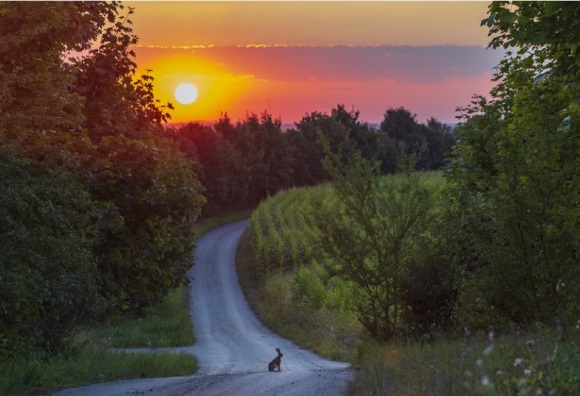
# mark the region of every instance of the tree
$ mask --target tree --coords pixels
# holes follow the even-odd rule
[[[247,185],[246,206],[251,206],[282,189],[289,187],[292,179],[292,169],[289,163],[292,152],[287,149],[286,138],[282,133],[280,119],[275,119],[267,111],[260,115],[254,114],[248,114],[245,119],[237,123],[234,131],[228,130],[226,124],[222,125],[226,137],[235,147],[241,159],[241,165],[246,167],[245,179],[239,180],[240,186]]]
[[[577,51],[569,37],[558,32],[569,27],[564,23],[574,24],[580,15],[580,7],[568,5],[551,5],[545,2],[508,4],[503,1],[490,5],[490,17],[482,22],[491,27],[490,34],[501,34],[492,40],[492,45],[520,45],[520,54],[509,54],[501,63],[495,78],[499,85],[491,91],[491,101],[477,96],[469,107],[461,109],[465,122],[458,130],[458,144],[450,167],[449,180],[450,184],[449,195],[450,208],[461,220],[458,228],[468,242],[458,254],[465,275],[461,290],[462,319],[475,326],[527,324],[537,321],[549,325],[559,324],[564,329],[576,320],[579,313],[580,290],[573,280],[578,277],[578,244],[580,233],[578,168],[580,107],[577,102],[579,77],[568,51]],[[528,35],[528,29],[538,35]]]
[[[346,111],[344,104],[340,104],[335,108],[331,109],[331,114],[317,112],[313,112],[303,117],[300,122],[296,123],[296,129],[288,132],[291,147],[296,158],[293,162],[294,170],[295,185],[303,186],[316,184],[328,179],[328,175],[321,162],[324,156],[322,145],[318,141],[320,134],[328,140],[334,152],[340,149],[346,152],[360,150],[367,159],[373,158],[379,153],[383,153],[385,149],[384,141],[366,124],[362,124],[359,120],[359,111]]]
[[[389,137],[395,140],[403,142],[411,149],[416,145],[415,141],[417,140],[416,135],[417,134],[416,129],[418,123],[416,119],[416,114],[413,114],[403,107],[401,107],[396,109],[392,108],[386,110],[383,121],[381,123],[380,130],[388,134]],[[422,144],[419,141],[419,146]]]
[[[132,13],[117,2],[46,2],[31,4],[0,3],[0,98],[0,139],[3,147],[18,159],[32,162],[31,168],[47,169],[47,174],[61,175],[58,186],[65,192],[76,191],[80,203],[87,197],[96,209],[82,208],[92,217],[95,240],[78,246],[91,248],[90,262],[96,264],[98,289],[111,311],[139,313],[146,306],[156,302],[177,285],[186,282],[194,246],[192,226],[203,204],[202,188],[193,173],[193,163],[180,154],[178,148],[162,136],[162,122],[169,118],[165,110],[153,96],[152,76],[147,75],[135,80],[135,64],[130,46],[136,43],[128,17]],[[75,204],[50,205],[53,190],[39,180],[34,195],[47,198],[47,206],[75,233]],[[33,237],[33,233],[23,233],[20,242],[42,250],[41,240]],[[29,199],[32,212],[44,213],[46,209],[41,199]],[[61,269],[73,279],[77,269],[63,265]],[[45,275],[45,268],[38,266],[36,275]],[[46,281],[57,282],[58,278],[45,276]],[[78,215],[79,227],[86,218]],[[71,50],[81,54],[73,58]],[[43,263],[48,270],[52,263]],[[61,203],[67,199],[57,196]]]
[[[401,152],[408,156],[417,152],[421,154],[418,165],[421,169],[432,170],[436,170],[441,168],[449,154],[454,141],[450,128],[432,117],[428,120],[426,125],[418,123],[416,119],[416,115],[411,113],[403,107],[387,109],[384,119],[380,126],[380,131],[388,136],[394,147],[394,152]]]
[[[420,167],[431,170],[436,170],[441,169],[449,158],[451,153],[452,147],[455,143],[455,140],[450,126],[444,124],[432,117],[427,120],[427,124],[423,126],[427,151],[424,155]]]
[[[83,51],[96,36],[110,7],[104,3],[48,3],[40,4],[3,2],[0,6],[0,170],[3,189],[0,205],[3,219],[0,226],[0,258],[2,290],[0,301],[0,355],[22,355],[36,349],[57,351],[70,331],[81,324],[95,320],[104,306],[96,285],[97,271],[92,251],[98,232],[94,223],[102,207],[95,203],[74,172],[90,151],[79,127],[82,121],[82,98],[69,89],[74,79],[72,68],[61,58],[65,51]]]
[[[207,202],[203,210],[204,215],[212,214],[225,209],[237,209],[239,204],[246,201],[248,193],[248,183],[242,182],[248,178],[248,167],[243,162],[240,154],[232,143],[221,134],[210,127],[204,126],[198,123],[190,123],[179,128],[172,136],[192,143],[195,149],[194,154],[190,154],[190,158],[195,159],[200,163],[199,178],[205,189],[205,194]]]
[[[100,287],[114,312],[128,312],[141,315],[143,309],[159,301],[168,291],[188,282],[187,272],[192,263],[192,254],[194,247],[194,237],[193,226],[206,199],[201,195],[202,186],[194,176],[190,162],[170,142],[159,138],[148,140],[119,137],[104,137],[99,144],[91,172],[93,178],[89,189],[94,198],[111,206],[106,222],[102,227],[102,235],[94,249],[100,272]]]
[[[531,52],[547,54],[546,62],[536,64],[538,73],[537,77],[541,77],[547,73],[552,76],[559,76],[571,83],[580,78],[580,63],[578,42],[580,35],[579,6],[574,2],[560,2],[542,1],[535,2],[513,1],[495,1],[490,4],[488,13],[489,17],[481,21],[481,25],[489,27],[489,34],[492,38],[489,46],[493,48],[501,47],[508,48],[518,48],[521,53]]]
[[[331,152],[327,142],[326,149],[325,167],[332,177],[332,186],[340,202],[340,208],[327,208],[318,202],[314,211],[320,246],[330,259],[323,261],[330,276],[338,276],[357,285],[360,289],[362,298],[356,303],[360,321],[374,338],[385,341],[412,332],[413,322],[405,322],[407,303],[410,299],[404,287],[412,276],[413,262],[418,258],[417,249],[425,243],[421,241],[422,235],[430,226],[430,216],[431,196],[422,183],[418,174],[412,172],[416,159],[411,158],[403,168],[403,175],[398,178],[392,177],[384,179],[379,178],[379,163],[366,160],[357,151],[345,161],[340,155]]]
[[[85,121],[82,126],[87,129],[91,138],[97,141],[105,136],[116,135],[126,135],[137,136],[154,132],[160,133],[162,129],[162,122],[167,122],[171,115],[164,110],[173,108],[171,104],[161,105],[159,100],[155,99],[153,93],[153,77],[148,73],[135,80],[137,66],[133,59],[136,53],[129,47],[137,44],[138,38],[133,33],[129,17],[134,13],[130,6],[123,17],[119,12],[125,12],[125,6],[114,2],[108,10],[108,20],[110,24],[99,31],[100,44],[89,50],[87,56],[70,59],[76,71],[76,78],[74,85],[76,92],[86,99],[84,110]]]
[[[100,272],[100,287],[112,311],[139,314],[147,307],[159,301],[171,289],[188,282],[187,271],[191,265],[194,246],[193,224],[199,215],[205,200],[202,195],[203,189],[193,172],[193,165],[174,144],[164,137],[162,122],[167,121],[170,115],[164,111],[172,105],[162,105],[153,97],[153,77],[147,74],[135,80],[136,65],[132,58],[136,55],[129,47],[137,43],[129,18],[133,10],[114,2],[108,7],[107,24],[99,26],[99,44],[88,51],[86,56],[70,60],[75,70],[74,91],[86,99],[83,109],[85,120],[82,125],[87,131],[93,145],[93,152],[87,172],[79,172],[95,199],[111,207],[94,251]]]
[[[62,54],[68,51],[82,51],[88,49],[91,41],[97,37],[99,31],[114,8],[112,4],[92,2],[55,2],[43,4],[4,2],[0,5],[0,130],[9,133],[10,139],[23,139],[29,131],[48,134],[63,130],[68,131],[77,130],[82,120],[82,97],[68,89],[74,78],[71,65],[62,61]]]
[[[95,221],[102,208],[95,204],[86,190],[79,184],[71,181],[71,175],[58,170],[52,170],[35,161],[20,158],[3,146],[0,150],[0,178],[3,188],[0,200],[0,283],[0,357],[21,356],[37,348],[54,352],[60,348],[63,339],[77,326],[96,321],[105,306],[97,286],[97,266],[91,251],[97,236]]]

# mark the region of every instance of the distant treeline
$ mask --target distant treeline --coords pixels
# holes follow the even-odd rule
[[[283,132],[281,120],[266,112],[260,115],[252,114],[234,124],[226,113],[212,127],[198,123],[190,123],[177,128],[167,128],[166,134],[179,143],[182,151],[199,164],[198,171],[199,179],[206,189],[207,203],[202,212],[207,215],[223,210],[252,207],[265,198],[279,191],[293,187],[312,186],[330,179],[322,164],[323,154],[321,139],[328,139],[333,150],[348,153],[359,151],[369,160],[374,159],[381,161],[381,171],[385,174],[397,172],[396,164],[400,155],[418,153],[420,170],[438,170],[445,164],[455,141],[452,128],[431,117],[425,125],[418,122],[415,115],[405,108],[387,109],[379,130],[359,120],[359,111],[347,111],[341,103],[329,113],[313,112],[305,116],[291,129]]]

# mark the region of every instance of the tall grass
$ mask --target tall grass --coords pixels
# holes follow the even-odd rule
[[[198,363],[194,356],[182,353],[178,354],[160,351],[148,353],[126,353],[112,350],[113,348],[134,347],[167,347],[191,345],[195,341],[187,301],[187,287],[181,287],[173,292],[159,305],[148,310],[147,315],[140,319],[121,318],[113,321],[107,326],[81,330],[70,336],[66,348],[57,356],[40,353],[26,359],[6,359],[0,363],[0,394],[22,394],[39,391],[131,378],[176,376],[192,374],[198,370]]]
[[[580,351],[577,338],[559,342],[557,334],[547,334],[541,330],[524,335],[506,335],[496,338],[477,337],[448,339],[422,345],[418,343],[378,345],[367,344],[361,353],[364,357],[359,374],[348,391],[352,395],[478,395],[580,395]]]
[[[188,305],[188,292],[187,287],[183,286],[171,292],[162,303],[149,309],[143,318],[134,319],[122,318],[110,321],[107,325],[87,331],[92,337],[103,340],[111,346],[116,348],[131,347],[151,347],[160,348],[192,345],[195,341]]]
[[[329,359],[345,361],[353,361],[356,357],[362,331],[362,327],[353,315],[346,315],[342,312],[326,308],[314,309],[306,302],[297,300],[293,290],[295,286],[292,272],[286,273],[275,271],[265,278],[255,276],[254,267],[253,250],[249,231],[242,236],[238,249],[236,260],[239,279],[245,294],[251,306],[264,323],[273,331],[305,348],[309,349]]]
[[[137,353],[121,352],[113,352],[108,346],[94,340],[86,340],[86,343],[73,354],[61,355],[48,357],[42,354],[25,359],[19,359],[0,362],[0,395],[15,395],[37,393],[45,393],[49,391],[67,387],[79,386],[92,383],[105,382],[116,380],[146,377],[162,377],[186,375],[194,373],[198,370],[198,364],[196,358],[185,353],[176,354],[168,352]]]

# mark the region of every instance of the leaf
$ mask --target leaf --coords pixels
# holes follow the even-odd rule
[[[547,1],[549,2],[545,2],[545,12],[547,15],[551,15],[561,10],[561,6],[560,2],[556,1]]]

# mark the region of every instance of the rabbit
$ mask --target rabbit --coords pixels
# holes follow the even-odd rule
[[[271,372],[275,371],[275,370],[277,366],[279,373],[281,370],[281,359],[283,355],[278,347],[276,350],[278,352],[278,356],[273,359],[268,365],[268,370]]]

